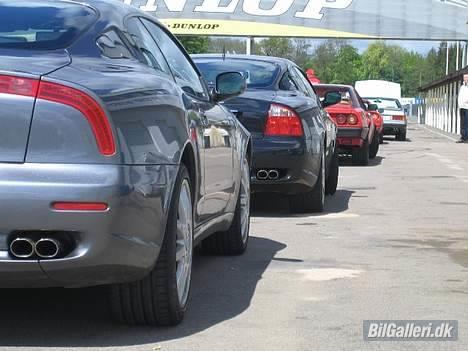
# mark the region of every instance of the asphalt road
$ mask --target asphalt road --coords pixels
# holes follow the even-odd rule
[[[40,350],[97,350],[101,349],[190,351],[231,350],[332,351],[395,350],[468,350],[468,145],[457,145],[448,139],[413,125],[410,130],[408,143],[386,140],[379,157],[367,168],[353,167],[345,160],[341,170],[340,187],[336,196],[328,199],[326,215],[291,216],[282,198],[258,199],[252,225],[252,236],[248,253],[243,257],[229,258],[196,256],[191,306],[183,325],[173,329],[129,328],[110,323],[104,289],[68,290],[13,290],[0,292],[0,349]],[[416,320],[435,319],[460,320],[460,338],[459,342],[363,342],[362,322],[368,319]]]

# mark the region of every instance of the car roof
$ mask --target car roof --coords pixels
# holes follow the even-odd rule
[[[334,88],[351,89],[355,89],[354,87],[350,85],[340,84],[314,84],[314,86],[319,87],[330,88]]]
[[[194,60],[209,59],[224,59],[224,58],[228,60],[233,59],[237,59],[254,61],[258,61],[272,63],[279,65],[283,67],[291,65],[296,65],[292,61],[288,60],[288,59],[270,56],[252,55],[228,54],[225,55],[221,54],[196,54],[191,56]]]

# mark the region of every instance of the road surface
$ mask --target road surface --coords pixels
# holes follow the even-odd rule
[[[191,306],[183,325],[173,329],[129,328],[110,323],[104,289],[68,290],[14,290],[1,292],[0,349],[31,350],[98,350],[102,349],[190,351],[249,350],[313,351],[364,350],[468,350],[468,145],[457,145],[447,138],[412,124],[408,142],[385,141],[379,157],[368,167],[352,167],[346,159],[341,170],[340,187],[335,197],[328,199],[326,215],[291,216],[283,199],[271,197],[258,200],[252,224],[252,236],[248,253],[243,257],[229,258],[196,256]],[[363,342],[362,322],[369,319],[412,320],[441,319],[460,320],[460,338],[459,342]]]

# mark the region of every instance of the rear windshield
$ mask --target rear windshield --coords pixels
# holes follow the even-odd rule
[[[243,74],[246,79],[248,88],[256,88],[258,89],[270,87],[278,77],[280,70],[278,66],[274,64],[266,62],[253,60],[231,59],[224,60],[220,59],[218,60],[195,60],[196,63],[202,74],[210,87],[214,85],[218,74],[226,72],[239,72]]]
[[[0,48],[19,49],[46,50],[51,50],[67,48],[83,32],[97,19],[97,14],[91,9],[82,5],[64,2],[54,1],[21,1],[23,0],[8,1],[0,0]]]
[[[371,98],[366,99],[368,100],[373,104],[377,104],[379,108],[379,109],[394,110],[399,110],[403,109],[399,101],[395,99],[372,98]]]
[[[339,86],[325,86],[315,85],[314,87],[320,99],[323,100],[328,92],[340,92],[342,99],[340,104],[345,105],[349,105],[355,107],[359,107],[360,105],[358,101],[357,97],[352,88],[345,87]]]

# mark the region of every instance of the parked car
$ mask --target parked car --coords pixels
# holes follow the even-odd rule
[[[372,104],[369,100],[364,100],[364,102],[368,110],[368,112],[371,116],[375,125],[376,129],[379,138],[380,144],[383,144],[384,140],[384,135],[383,131],[384,127],[384,123],[382,115],[378,112],[378,107],[376,104]]]
[[[336,144],[336,126],[327,114],[303,71],[295,64],[285,59],[270,57],[234,55],[195,55],[193,58],[210,86],[214,87],[217,75],[223,72],[236,71],[242,73],[247,81],[247,91],[240,96],[225,101],[225,106],[235,113],[240,122],[251,132],[253,141],[252,192],[280,193],[289,196],[291,210],[295,212],[322,212],[324,208],[326,194],[334,194],[337,188],[339,168]],[[341,94],[330,92],[325,98],[323,105],[328,106],[339,102]]]
[[[81,287],[109,284],[112,310],[118,320],[138,325],[174,325],[181,321],[186,311],[191,281],[193,247],[201,242],[205,251],[236,256],[246,251],[249,235],[250,170],[251,152],[249,132],[219,102],[242,93],[246,82],[240,73],[224,73],[217,76],[214,90],[210,93],[195,65],[175,38],[153,17],[120,2],[89,0],[84,4],[68,1],[20,0],[16,1],[0,1],[0,97],[2,125],[0,129],[0,267],[1,287]],[[216,138],[209,145],[205,138]]]
[[[342,85],[334,85],[318,84],[315,88],[320,98],[324,99],[329,92],[336,91],[340,93],[342,98],[340,103],[327,108],[328,112],[338,125],[338,144],[341,154],[352,154],[352,160],[354,164],[364,166],[369,165],[369,159],[375,158],[378,154],[380,143],[380,138],[373,119],[368,110],[369,109],[352,86]]]
[[[375,80],[369,81],[358,81],[355,85],[357,90],[362,97],[370,101],[371,104],[376,104],[378,107],[378,111],[382,116],[384,120],[384,135],[395,135],[396,140],[401,141],[406,141],[407,137],[407,125],[408,123],[406,114],[401,102],[401,85],[397,83]]]

